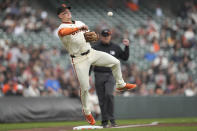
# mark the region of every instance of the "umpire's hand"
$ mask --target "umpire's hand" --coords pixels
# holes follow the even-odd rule
[[[129,46],[130,43],[128,39],[123,39],[122,42],[125,46]]]

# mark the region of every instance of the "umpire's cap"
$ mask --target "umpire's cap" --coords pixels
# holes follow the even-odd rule
[[[109,29],[105,29],[101,31],[101,35],[104,37],[110,36],[112,33]]]
[[[58,15],[62,12],[66,10],[64,9],[69,9],[70,11],[71,7],[66,5],[67,4],[62,4],[61,6],[57,8],[57,15]]]

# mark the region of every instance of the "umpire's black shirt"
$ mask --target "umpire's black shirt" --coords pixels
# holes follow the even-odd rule
[[[92,48],[96,50],[105,52],[109,54],[110,54],[118,59],[121,59],[126,61],[127,59],[128,61],[129,55],[129,46],[125,46],[124,52],[119,45],[114,44],[111,42],[107,44],[101,42],[101,41],[99,42],[94,44]],[[101,67],[95,66],[94,68],[94,72],[112,72],[111,69],[112,68],[106,67]]]

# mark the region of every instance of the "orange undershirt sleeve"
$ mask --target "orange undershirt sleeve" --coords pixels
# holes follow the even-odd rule
[[[69,35],[79,30],[79,28],[63,28],[58,31],[58,35],[62,36]]]

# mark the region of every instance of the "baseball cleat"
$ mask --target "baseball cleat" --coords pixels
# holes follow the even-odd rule
[[[119,126],[115,123],[111,123],[111,127],[117,127]]]
[[[94,116],[93,118],[92,114],[88,115],[85,115],[86,119],[90,125],[95,125],[96,122],[95,121]]]
[[[110,127],[107,123],[106,125],[102,125],[103,128],[109,128]]]
[[[119,91],[123,91],[130,90],[136,88],[137,85],[135,84],[131,84],[127,83],[124,87],[117,88],[115,89]]]
[[[111,127],[117,127],[118,126],[115,121],[116,120],[110,120],[111,124]]]

